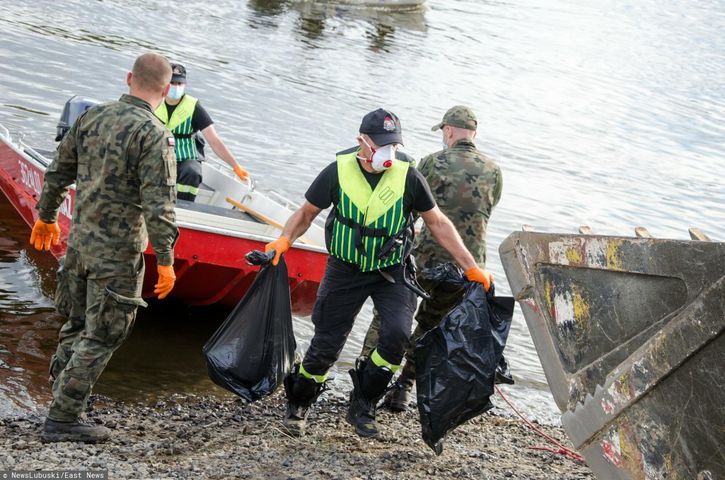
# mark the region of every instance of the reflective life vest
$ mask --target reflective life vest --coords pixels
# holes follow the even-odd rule
[[[332,222],[328,222],[328,248],[331,255],[346,262],[356,264],[362,272],[372,271],[401,263],[402,249],[400,243],[391,243],[403,230],[406,224],[403,205],[407,173],[410,163],[394,159],[392,167],[385,171],[374,191],[359,168],[356,151],[339,153],[337,157],[337,168],[339,183],[339,200],[331,214]]]
[[[192,118],[198,99],[187,94],[185,94],[180,102],[173,111],[171,117],[169,118],[166,102],[162,102],[156,110],[155,113],[171,132],[174,136],[175,142],[175,153],[178,162],[191,159],[197,159],[198,155],[195,143],[194,132],[192,128]]]

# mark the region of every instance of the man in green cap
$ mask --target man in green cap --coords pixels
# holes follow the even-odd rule
[[[444,149],[423,158],[420,163],[419,170],[427,181],[442,212],[452,221],[466,246],[480,268],[485,268],[486,256],[486,227],[493,209],[499,202],[502,190],[502,175],[498,165],[477,149],[474,143],[477,129],[477,120],[473,111],[466,106],[458,105],[447,110],[441,122],[432,127],[432,131],[442,130]],[[407,409],[411,390],[415,380],[414,346],[417,339],[429,330],[435,328],[449,311],[461,301],[464,289],[458,286],[434,283],[419,275],[419,282],[432,298],[421,302],[416,315],[417,325],[405,354],[406,362],[393,386],[386,395],[384,403],[393,411],[403,411]],[[431,268],[453,261],[452,257],[434,241],[429,229],[424,227],[413,252],[420,269]],[[368,357],[377,341],[380,319],[375,314],[365,339],[362,355]]]

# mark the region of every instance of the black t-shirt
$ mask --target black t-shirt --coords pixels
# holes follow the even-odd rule
[[[192,115],[192,128],[195,133],[204,129],[213,124],[213,122],[208,112],[204,109],[199,101],[197,101],[194,111]],[[169,119],[171,117],[174,111],[180,103],[175,105],[166,104]]]
[[[339,198],[339,181],[336,161],[328,165],[311,184],[305,195],[307,201],[319,208],[325,209],[331,205],[337,205]],[[411,166],[407,171],[406,184],[403,202],[404,214],[406,218],[411,211],[424,212],[431,210],[436,204],[427,182],[417,169]],[[358,166],[372,189],[376,187],[383,175],[366,172],[358,161]]]

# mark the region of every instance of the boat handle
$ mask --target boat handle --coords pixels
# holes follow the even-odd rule
[[[49,167],[49,162],[45,161],[46,157],[38,152],[34,149],[25,143],[26,142],[21,141],[21,147],[37,161],[46,167]]]

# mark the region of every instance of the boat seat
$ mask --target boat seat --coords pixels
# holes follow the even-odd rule
[[[239,210],[203,204],[185,200],[177,199],[177,208],[212,214],[226,217],[259,223],[263,223],[250,215]]]

